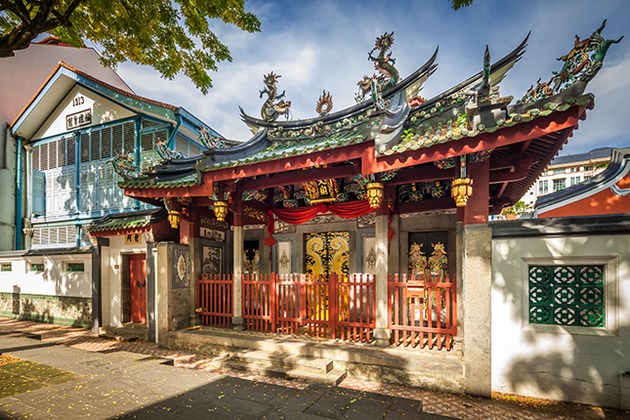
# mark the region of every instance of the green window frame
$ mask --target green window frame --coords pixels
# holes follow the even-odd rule
[[[31,263],[30,266],[30,271],[33,272],[44,272],[44,263]]]
[[[529,324],[535,324],[588,327],[605,328],[605,265],[533,265],[528,268],[529,294]]]
[[[66,271],[71,272],[83,272],[85,271],[85,267],[84,263],[67,263],[66,270]]]

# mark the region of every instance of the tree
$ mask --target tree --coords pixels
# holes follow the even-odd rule
[[[506,219],[511,220],[515,219],[519,219],[526,213],[534,211],[534,207],[532,204],[526,203],[522,201],[519,201],[510,207],[503,208],[501,212],[501,216]]]
[[[466,7],[472,4],[473,2],[473,0],[450,0],[452,4],[453,9],[456,10],[460,9],[462,7]]]
[[[14,51],[24,49],[41,33],[49,33],[78,48],[83,45],[83,39],[87,39],[102,47],[102,64],[114,67],[119,63],[128,61],[153,67],[165,78],[171,79],[181,71],[206,95],[213,82],[207,72],[217,70],[217,63],[225,60],[232,61],[229,50],[210,29],[213,18],[232,24],[244,31],[253,32],[260,30],[260,23],[255,15],[244,11],[244,0],[0,0],[0,57],[13,57]]]

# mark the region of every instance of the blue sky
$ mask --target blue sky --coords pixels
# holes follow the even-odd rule
[[[366,55],[374,46],[375,39],[384,33],[394,31],[393,57],[403,79],[426,61],[439,45],[438,69],[424,85],[421,95],[429,99],[481,70],[484,48],[488,44],[494,61],[512,50],[531,32],[525,56],[509,73],[500,86],[502,96],[513,96],[517,100],[540,78],[548,81],[552,71],[559,71],[563,63],[555,60],[571,50],[576,33],[583,40],[608,19],[603,35],[608,39],[626,36],[622,42],[611,47],[599,74],[588,86],[587,91],[595,95],[595,105],[560,154],[581,153],[601,146],[630,147],[630,134],[625,126],[630,93],[630,1],[624,0],[532,0],[528,1],[476,0],[472,6],[455,11],[447,0],[401,1],[290,1],[248,1],[245,9],[256,14],[262,23],[261,32],[250,34],[218,22],[214,29],[221,40],[229,46],[234,61],[221,63],[218,72],[211,74],[215,86],[207,96],[202,95],[186,77],[180,75],[172,81],[162,79],[154,70],[127,63],[119,66],[118,73],[138,94],[186,108],[227,138],[245,140],[252,135],[239,116],[238,106],[243,107],[248,114],[258,116],[264,99],[259,99],[259,91],[264,88],[262,75],[271,71],[280,74],[279,91],[286,90],[286,99],[291,100],[293,120],[316,116],[315,105],[323,89],[332,93],[335,112],[352,105],[357,82],[364,74],[371,75],[374,70]]]

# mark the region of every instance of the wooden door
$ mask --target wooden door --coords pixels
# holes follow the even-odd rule
[[[135,323],[139,323],[146,324],[146,254],[133,254],[129,256],[130,270],[130,322]]]
[[[305,273],[309,274],[329,276],[333,271],[340,276],[349,274],[350,237],[348,232],[320,232],[305,235]]]

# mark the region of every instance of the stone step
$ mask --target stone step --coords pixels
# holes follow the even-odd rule
[[[246,349],[230,352],[229,360],[258,365],[265,367],[278,367],[291,370],[307,371],[317,374],[325,374],[331,371],[334,367],[333,360],[295,355],[285,354],[280,354],[257,350],[251,350]]]
[[[134,324],[128,323],[120,327],[112,326],[108,326],[100,327],[99,331],[100,335],[104,335],[116,337],[129,337],[137,339],[137,340],[146,341],[148,340],[148,330],[146,324]],[[122,339],[120,341],[131,341]]]
[[[138,341],[139,339],[138,337],[134,336],[130,336],[111,334],[99,334],[98,336],[101,338],[118,341],[123,342],[127,342]]]
[[[293,379],[302,380],[308,382],[314,382],[332,386],[338,386],[347,376],[347,371],[331,370],[326,373],[317,373],[303,370],[270,366],[264,366],[256,363],[246,362],[235,360],[225,357],[224,360],[214,360],[213,365],[217,367],[248,372],[261,376],[274,377],[284,379]]]

